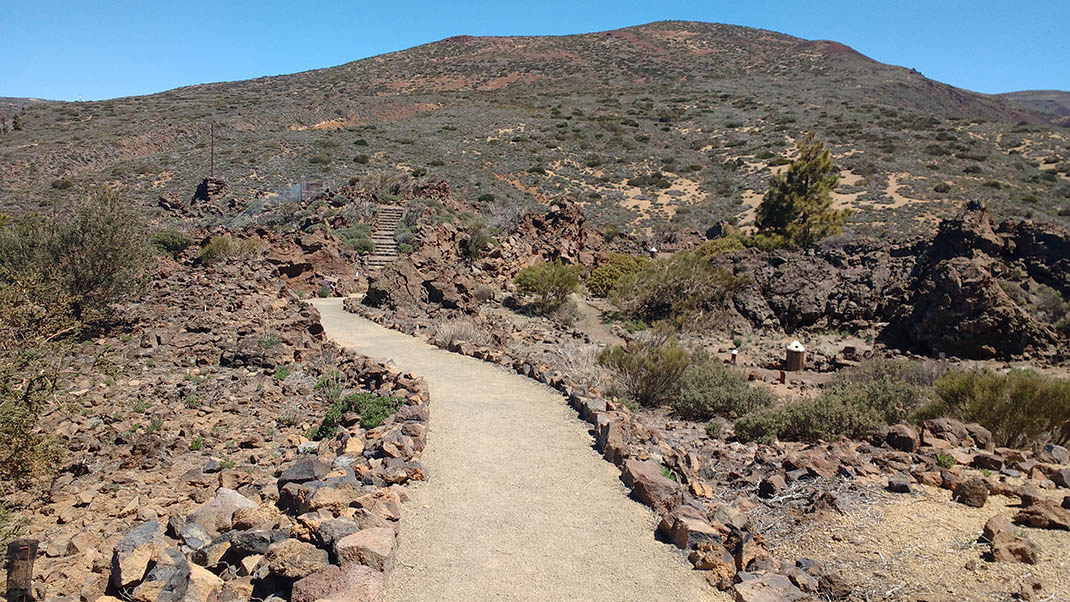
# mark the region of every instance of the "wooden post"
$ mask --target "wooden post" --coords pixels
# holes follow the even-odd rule
[[[33,600],[32,582],[33,578],[33,567],[37,554],[39,541],[32,539],[18,539],[8,544],[7,555],[8,568],[7,579],[7,593],[6,597],[8,602],[29,602]]]

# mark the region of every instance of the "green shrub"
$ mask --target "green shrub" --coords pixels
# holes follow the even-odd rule
[[[943,468],[949,469],[956,465],[957,461],[954,457],[949,454],[940,451],[937,455],[937,465]]]
[[[781,429],[780,413],[773,410],[764,410],[747,414],[735,422],[734,427],[735,438],[744,442],[752,441],[767,445],[772,444],[778,436]]]
[[[753,412],[736,423],[736,434],[739,439],[767,442],[774,438],[796,441],[833,440],[842,436],[854,438],[867,437],[882,426],[907,421],[918,410],[931,402],[932,396],[930,385],[938,372],[923,364],[901,360],[880,359],[867,362],[838,376],[827,388],[814,398],[789,404],[776,409]]]
[[[395,413],[405,401],[400,398],[378,396],[368,392],[358,392],[337,400],[332,403],[319,426],[314,428],[310,433],[310,439],[317,440],[328,438],[334,435],[343,416],[348,412],[357,412],[360,416],[360,426],[365,429],[371,429],[380,426],[387,418]]]
[[[49,259],[59,270],[66,289],[76,300],[76,311],[80,314],[89,307],[101,308],[114,301],[139,290],[147,270],[145,228],[143,220],[132,204],[124,201],[112,190],[100,190],[74,207],[70,217],[56,225],[52,237],[48,242]]]
[[[950,183],[942,182],[937,184],[933,188],[934,192],[942,194],[950,192],[951,188]]]
[[[729,235],[706,241],[696,249],[697,254],[703,258],[708,260],[721,254],[745,249],[743,241],[745,237],[738,235]]]
[[[279,366],[276,370],[273,376],[275,380],[280,381],[280,382],[286,380],[292,371],[293,366],[288,364],[287,365]]]
[[[638,273],[650,261],[644,257],[615,253],[611,253],[608,262],[592,270],[586,281],[586,287],[591,294],[597,297],[608,297],[617,289],[623,278]]]
[[[625,346],[612,346],[603,350],[599,357],[599,363],[613,371],[629,398],[643,406],[654,406],[673,401],[681,386],[683,374],[691,362],[690,353],[663,330],[641,339],[632,340]]]
[[[917,415],[919,419],[942,416],[949,416],[965,421],[979,423],[991,431],[998,445],[1010,447],[1023,447],[1033,442],[1048,441],[1064,445],[1070,442],[1070,381],[1041,374],[1028,370],[1015,370],[1002,374],[985,369],[949,372],[934,384],[939,399],[920,410]]]
[[[649,261],[639,272],[626,276],[620,280],[613,299],[627,317],[649,323],[669,319],[680,321],[697,321],[719,314],[723,309],[726,299],[745,283],[745,278],[734,276],[730,271],[716,267],[696,252],[679,252],[667,259]]]
[[[724,420],[715,417],[706,424],[705,429],[706,435],[712,439],[716,439],[720,438],[723,432],[725,424]]]
[[[370,163],[370,156],[366,154],[359,154],[354,157],[353,160],[355,163],[363,165]]]
[[[577,269],[573,266],[557,261],[552,261],[526,267],[520,270],[514,279],[517,289],[520,294],[534,297],[533,308],[539,315],[546,315],[551,313],[563,304],[568,297],[579,286],[579,278]]]
[[[211,238],[208,244],[204,246],[198,254],[198,258],[205,263],[212,263],[230,258],[237,258],[253,256],[261,251],[260,242],[252,239],[239,239],[226,235]]]
[[[258,346],[263,349],[273,348],[281,343],[281,341],[277,335],[273,333],[267,333],[258,337]]]
[[[72,187],[72,182],[67,179],[58,179],[51,182],[51,187],[56,190],[66,190]]]
[[[716,360],[693,361],[682,374],[680,389],[672,404],[673,410],[681,417],[689,420],[706,421],[716,416],[735,418],[756,410],[770,406],[774,403],[775,397],[769,389],[762,386],[751,387],[740,371]]]
[[[473,260],[480,258],[491,247],[491,234],[490,229],[486,223],[481,221],[471,221],[468,225],[469,230],[468,237],[464,242],[463,251],[466,258]]]
[[[150,242],[161,254],[165,254],[175,259],[187,248],[193,244],[193,240],[184,233],[173,227],[158,231],[151,236]]]

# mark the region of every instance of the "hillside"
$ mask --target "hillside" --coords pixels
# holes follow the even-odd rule
[[[83,103],[39,102],[17,107],[23,129],[0,136],[0,208],[44,206],[98,183],[121,185],[133,199],[151,206],[160,194],[186,198],[208,170],[209,123],[216,123],[216,167],[238,207],[299,180],[337,185],[378,173],[401,170],[451,182],[461,195],[517,204],[568,196],[587,204],[595,222],[656,232],[703,228],[730,217],[746,222],[776,166],[790,156],[795,138],[811,128],[831,144],[843,174],[837,202],[857,209],[852,222],[883,235],[925,229],[967,199],[988,201],[996,215],[1030,215],[1065,221],[1070,190],[1070,137],[1041,114],[1003,98],[973,93],[927,79],[913,70],[881,64],[835,42],[805,40],[763,30],[707,23],[661,22],[614,31],[561,37],[457,37],[328,69],[245,81],[194,86],[153,95]]]
[[[1070,92],[1054,90],[1032,90],[1007,93],[999,95],[1026,106],[1036,112],[1049,115],[1054,124],[1066,126],[1070,126]]]

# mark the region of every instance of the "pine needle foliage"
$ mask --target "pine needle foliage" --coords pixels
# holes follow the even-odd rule
[[[848,215],[848,210],[837,210],[832,208],[831,190],[838,184],[839,178],[838,172],[824,143],[815,139],[812,131],[797,143],[798,156],[784,173],[775,176],[756,213],[756,224],[759,234],[783,236],[790,244],[802,247],[810,246],[823,238],[840,233]]]

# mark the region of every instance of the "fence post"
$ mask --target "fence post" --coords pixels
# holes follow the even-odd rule
[[[7,588],[6,597],[8,602],[31,602],[33,598],[32,584],[33,576],[33,567],[38,551],[39,541],[34,539],[17,539],[9,544],[7,550],[7,560],[8,564],[7,577]]]

